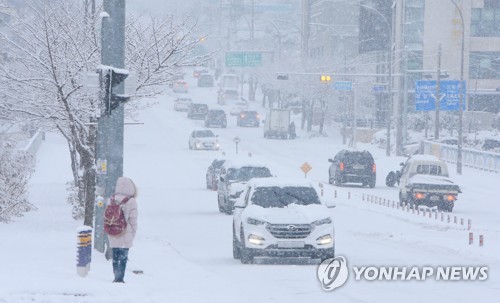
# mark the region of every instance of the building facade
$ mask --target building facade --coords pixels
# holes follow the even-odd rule
[[[447,71],[450,79],[460,79],[462,59],[463,55],[463,74],[467,88],[467,110],[496,112],[500,112],[500,0],[390,0],[386,1],[360,0],[303,0],[303,9],[308,14],[302,18],[303,33],[308,39],[302,43],[304,57],[310,70],[325,72],[349,71],[359,74],[387,74],[388,51],[379,46],[386,44],[365,44],[372,39],[386,39],[389,29],[386,23],[391,22],[393,48],[392,53],[392,72],[393,76],[392,109],[395,114],[400,113],[403,99],[403,74],[408,70],[436,71],[437,67],[439,43],[442,49],[441,70]],[[379,90],[370,91],[367,87],[375,87],[379,84],[387,85],[387,77],[375,76],[370,79],[361,78],[356,80],[366,89],[360,95],[375,104],[375,114],[381,120],[388,101],[381,97]],[[409,96],[408,111],[414,110],[414,100],[413,93],[415,81],[421,79],[424,73],[411,72],[407,74]],[[464,49],[462,55],[462,30],[464,35]],[[388,11],[384,4],[390,4],[393,9]],[[374,18],[384,15],[374,23]],[[429,73],[435,78],[437,73]]]

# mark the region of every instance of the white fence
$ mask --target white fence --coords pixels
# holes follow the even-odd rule
[[[462,148],[462,152],[463,166],[498,173],[500,173],[500,153],[490,152],[466,148]],[[424,154],[428,154],[433,155],[447,162],[456,163],[458,150],[457,146],[441,144],[428,141],[421,141],[421,152]]]
[[[45,133],[40,131],[37,131],[25,146],[19,150],[29,153],[29,154],[35,156],[42,142],[45,138]]]

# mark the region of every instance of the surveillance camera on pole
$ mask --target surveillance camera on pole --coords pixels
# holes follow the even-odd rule
[[[102,111],[104,115],[111,115],[111,112],[118,107],[121,103],[125,103],[129,101],[130,97],[126,95],[121,95],[113,93],[114,88],[122,83],[129,76],[129,72],[127,70],[115,68],[107,66],[101,66],[97,68],[100,75],[100,80],[101,90],[103,98],[102,97],[103,104]]]

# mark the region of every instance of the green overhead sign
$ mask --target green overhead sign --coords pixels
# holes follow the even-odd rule
[[[262,52],[253,52],[237,51],[235,52],[226,52],[225,59],[225,63],[226,67],[254,67],[261,66],[262,62]]]

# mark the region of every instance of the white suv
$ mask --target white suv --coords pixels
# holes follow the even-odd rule
[[[303,257],[318,258],[323,260],[334,257],[335,249],[335,243],[333,219],[327,207],[320,199],[315,189],[307,180],[297,179],[290,180],[277,178],[268,178],[264,179],[254,179],[249,182],[245,194],[236,201],[233,220],[233,258],[240,259],[243,264],[248,264],[253,262],[254,257]]]

